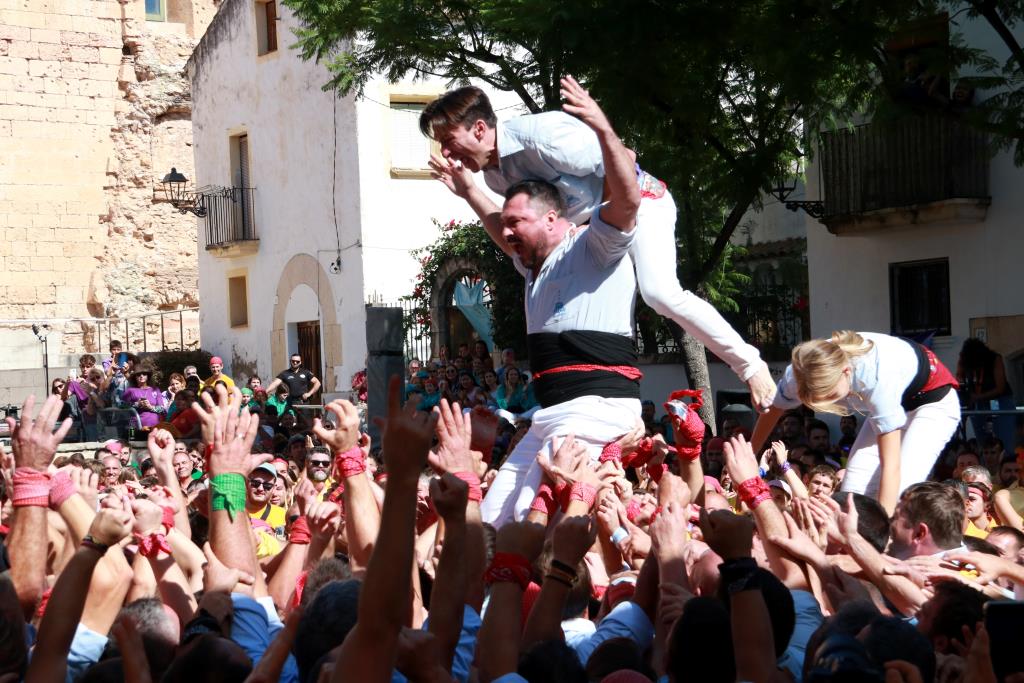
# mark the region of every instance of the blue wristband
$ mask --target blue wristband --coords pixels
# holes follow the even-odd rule
[[[610,539],[613,545],[617,545],[622,541],[629,537],[629,532],[624,528],[620,526],[612,534]]]

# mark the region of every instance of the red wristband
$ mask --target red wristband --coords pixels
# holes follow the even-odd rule
[[[344,452],[335,454],[335,465],[344,478],[350,478],[364,473],[366,469],[365,456],[361,448],[357,445]]]
[[[532,568],[528,559],[524,556],[513,553],[496,552],[490,565],[484,574],[485,583],[489,585],[494,583],[505,582],[517,583],[524,591],[529,585],[532,573]]]
[[[539,488],[530,509],[546,514],[549,518],[555,515],[558,509],[558,505],[555,499],[554,492],[549,484],[543,482]]]
[[[647,464],[652,458],[654,454],[653,447],[654,440],[650,437],[644,437],[639,444],[636,451],[627,456],[623,456],[622,461],[623,466],[639,468]]]
[[[292,523],[291,530],[289,536],[289,543],[296,544],[309,544],[311,541],[311,532],[309,526],[307,516],[301,516]]]
[[[654,523],[662,511],[663,507],[659,504],[652,513],[648,521],[649,525]]]
[[[479,477],[471,472],[462,471],[464,472],[453,472],[452,475],[467,483],[469,489],[468,500],[479,503],[482,500],[483,496]]]
[[[50,477],[49,503],[51,509],[56,510],[69,498],[76,493],[76,489],[67,472],[63,470],[59,470]]]
[[[137,533],[133,535],[139,547],[139,553],[143,556],[149,558],[155,557],[161,552],[171,554],[171,548],[164,533],[157,532],[144,536]]]
[[[622,450],[620,445],[616,442],[610,442],[604,446],[599,457],[599,462],[602,463],[612,461],[622,462]]]
[[[663,463],[655,465],[649,464],[646,467],[647,473],[655,483],[659,483],[664,473],[668,471],[668,466]]]
[[[20,467],[15,470],[13,477],[12,503],[14,507],[48,507],[50,492],[50,476],[46,473],[27,467]]]
[[[162,506],[162,524],[168,532],[175,527],[175,517],[174,510],[169,506]]]
[[[770,489],[765,481],[758,476],[754,476],[737,485],[736,489],[741,501],[747,505],[751,510],[755,509],[759,504],[771,498]]]
[[[593,485],[586,483],[577,481],[572,486],[569,494],[568,501],[580,501],[586,503],[589,509],[593,507],[596,498],[597,490]],[[568,505],[565,506],[567,511]]]
[[[629,503],[626,506],[626,513],[628,521],[635,523],[640,514],[641,514],[642,508],[639,502],[635,499],[630,499]]]

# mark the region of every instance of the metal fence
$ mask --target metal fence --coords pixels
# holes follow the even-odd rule
[[[985,134],[949,117],[926,115],[906,117],[890,122],[875,122],[850,129],[823,133],[821,137],[820,154],[825,218],[889,208],[902,207],[955,198],[989,198],[988,176],[989,152]]]
[[[402,308],[404,339],[404,354],[407,360],[415,358],[425,361],[432,359],[432,347],[431,336],[429,328],[419,322],[415,302],[406,300],[385,300],[377,294],[372,294],[367,297],[366,303],[371,306]]]
[[[255,222],[253,194],[255,188],[243,187],[213,188],[203,192],[203,204],[207,212],[204,219],[206,226],[206,248],[210,249],[241,241],[252,241],[258,239]]]
[[[726,318],[743,338],[760,350],[762,358],[767,361],[785,361],[789,359],[793,347],[810,338],[809,308],[806,294],[787,286],[755,284],[735,299],[739,308],[738,312],[724,314]]]
[[[106,319],[96,322],[96,348],[101,352],[105,351],[111,339],[117,339],[122,342],[125,351],[132,352],[196,350],[200,348],[199,308],[185,308],[172,311],[162,311],[114,319]]]

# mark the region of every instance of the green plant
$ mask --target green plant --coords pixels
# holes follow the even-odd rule
[[[518,354],[526,354],[525,317],[523,313],[523,278],[516,271],[511,261],[491,240],[479,221],[461,222],[453,220],[443,224],[434,220],[441,233],[435,242],[412,253],[420,260],[421,268],[412,294],[404,298],[415,303],[413,310],[407,313],[404,322],[406,329],[418,324],[421,338],[432,330],[431,301],[435,288],[447,284],[438,281],[439,275],[447,264],[455,260],[463,260],[471,263],[476,273],[488,283],[491,294],[491,309],[494,341],[498,347],[513,347]],[[446,305],[448,301],[442,301],[439,305]]]

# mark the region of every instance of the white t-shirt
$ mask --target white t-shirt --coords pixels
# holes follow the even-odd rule
[[[512,258],[515,268],[526,278],[525,303],[528,334],[550,332],[554,333],[579,330],[596,331],[632,336],[632,319],[636,290],[632,261],[627,253],[637,230],[623,232],[604,223],[596,212],[589,227],[569,231],[552,253],[548,255],[536,276],[522,264],[517,255]]]
[[[907,417],[902,405],[902,396],[918,373],[918,358],[914,349],[908,341],[880,333],[859,332],[863,338],[873,343],[872,350],[854,360],[850,394],[836,404],[864,416],[878,434],[885,434],[901,428],[906,424]],[[797,385],[790,364],[779,382],[774,404],[776,408],[787,409],[798,407],[801,403],[797,396]]]
[[[490,189],[501,195],[513,184],[526,180],[544,180],[555,186],[565,200],[567,207],[566,218],[572,222],[581,225],[589,220],[592,213],[602,204],[604,176],[603,155],[596,134],[591,128],[578,119],[564,112],[552,111],[518,117],[505,122],[499,122],[496,128],[496,140],[499,159],[498,167],[484,170],[484,180]]]

